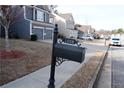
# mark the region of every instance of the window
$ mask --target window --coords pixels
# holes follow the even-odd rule
[[[49,14],[45,13],[45,22],[47,22],[48,24],[49,20]]]
[[[48,23],[50,22],[49,16],[50,17],[48,13],[38,10],[34,9],[34,16],[33,14],[34,18],[33,16],[34,20],[39,21],[40,21]]]
[[[117,38],[114,38],[111,40],[117,40],[117,41],[121,39]]]
[[[54,23],[54,18],[50,18],[49,21],[50,23]]]
[[[44,12],[37,10],[35,12],[35,19],[38,21],[44,21]]]

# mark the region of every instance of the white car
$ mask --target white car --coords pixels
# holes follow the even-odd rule
[[[81,37],[80,38],[80,39],[87,40],[91,40],[95,39],[91,36],[83,36]]]
[[[121,38],[117,37],[112,37],[110,41],[110,45],[114,45],[121,46]]]

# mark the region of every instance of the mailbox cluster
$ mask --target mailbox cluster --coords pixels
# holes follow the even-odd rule
[[[73,44],[77,43],[77,46],[75,46],[68,44],[59,43],[57,42],[58,32],[58,28],[56,23],[54,31],[53,45],[52,54],[51,68],[51,71],[50,76],[49,83],[48,87],[50,88],[54,88],[55,86],[54,84],[55,80],[54,78],[55,72],[56,58],[59,57],[63,59],[66,59],[74,61],[81,63],[84,61],[85,55],[85,47],[80,47],[80,44],[78,44],[78,41],[71,39],[64,39],[64,42]]]

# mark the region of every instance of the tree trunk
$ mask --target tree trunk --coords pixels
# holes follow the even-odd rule
[[[8,39],[9,36],[8,31],[8,30],[5,26],[5,49],[6,51],[10,51],[9,37]]]

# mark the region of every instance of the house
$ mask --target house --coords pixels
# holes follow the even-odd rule
[[[14,24],[10,26],[9,33],[10,36],[14,38],[19,37],[17,38],[26,39],[30,39],[32,34],[33,34],[37,35],[38,39],[43,40],[52,40],[53,38],[53,32],[55,24],[58,24],[59,32],[61,34],[66,37],[70,38],[71,37],[77,38],[77,34],[78,32],[76,29],[75,31],[74,24],[75,26],[73,17],[71,13],[61,14],[53,13],[52,8],[51,9],[50,5],[25,5],[23,6],[17,6],[15,7],[20,7],[20,10],[18,11],[23,11],[20,15],[20,17]],[[2,33],[2,38],[4,35],[4,31],[2,30],[1,29],[0,33]]]
[[[61,12],[60,16],[65,19],[66,23],[66,29],[65,33],[66,37],[71,38],[77,38],[78,31],[76,30],[75,29],[75,24],[74,19],[71,13],[66,13],[62,14]]]
[[[95,29],[92,28],[91,25],[84,25],[76,24],[75,26],[75,30],[76,28],[79,32],[78,33],[78,37],[80,37],[84,35],[92,35],[94,33]]]
[[[59,34],[64,35],[62,36],[66,36],[66,20],[59,15],[60,14],[53,13],[54,17],[54,24],[57,24],[58,26],[58,30]]]
[[[109,31],[101,29],[101,30],[94,32],[99,35],[101,39],[103,39],[107,37],[110,37],[112,33],[110,32],[112,31]]]
[[[58,24],[58,28],[59,34],[65,37],[69,38],[72,37],[70,38],[74,37],[72,38],[77,38],[77,34],[78,32],[79,31],[75,30],[74,25],[74,21],[73,17],[71,13],[61,14],[57,13],[53,13],[54,17],[54,24]]]
[[[32,34],[36,34],[38,38],[38,39],[45,40],[52,40],[53,36],[53,32],[54,28],[53,20],[54,16],[51,14],[51,10],[49,5],[26,5],[22,6],[17,6],[15,7],[20,7],[20,11],[23,11],[20,15],[21,18],[17,19],[17,20],[14,24],[10,26],[9,33],[11,33],[12,38],[13,37],[17,37],[23,39],[30,39],[30,38]]]
[[[86,33],[84,34],[89,34],[93,32],[93,27],[92,29],[91,25],[82,25],[76,24],[75,26],[77,27],[75,28],[81,32]]]

